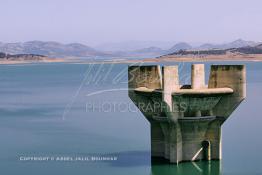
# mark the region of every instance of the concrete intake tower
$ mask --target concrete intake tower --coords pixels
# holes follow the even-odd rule
[[[129,88],[129,96],[150,123],[151,129],[151,157],[158,157],[168,159],[171,163],[178,163],[182,161],[187,161],[221,159],[221,127],[224,122],[237,107],[246,96],[246,70],[244,65],[212,65],[209,77],[208,85],[205,84],[205,77],[204,64],[193,64],[191,68],[191,85],[179,85],[178,66],[145,66],[129,66],[128,70]]]

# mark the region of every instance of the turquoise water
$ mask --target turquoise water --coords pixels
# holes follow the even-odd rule
[[[140,112],[135,110],[136,109],[127,96],[127,64],[106,65],[100,64],[94,65],[53,63],[47,64],[21,65],[0,65],[0,174],[6,175],[21,174],[77,174],[122,175],[129,174],[140,175],[201,174],[262,174],[262,141],[261,137],[262,131],[260,113],[259,109],[262,103],[262,63],[246,62],[247,68],[247,98],[223,125],[223,157],[222,161],[187,163],[177,165],[163,164],[159,162],[151,162],[150,153],[150,139],[149,124]],[[191,63],[179,63],[181,84],[190,83],[190,69]],[[74,159],[70,160],[24,161],[25,157],[68,157]],[[96,161],[90,160],[92,157],[114,157],[118,160]],[[89,160],[74,161],[75,157],[89,158]],[[206,63],[207,72],[211,63]],[[126,110],[127,106],[132,109],[132,112]],[[117,104],[113,110],[111,104]],[[234,64],[243,64],[236,61]]]

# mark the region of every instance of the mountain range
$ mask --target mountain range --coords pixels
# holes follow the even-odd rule
[[[57,42],[53,42],[33,41],[28,41],[30,42],[18,43],[0,43],[0,52],[2,52],[10,54],[35,54],[44,55],[50,57],[81,57],[100,56],[107,56],[108,54],[98,51],[92,48],[82,44],[76,43],[66,44],[62,44]]]
[[[252,41],[247,41],[240,39],[227,43],[221,44],[213,44],[209,43],[203,44],[198,47],[194,48],[196,50],[200,50],[217,49],[222,49],[237,48],[249,46],[254,46],[259,44],[259,43]]]
[[[143,58],[148,57],[156,57],[173,53],[177,52],[181,50],[187,50],[191,51],[198,50],[221,49],[238,48],[249,46],[254,46],[260,44],[252,41],[247,41],[239,39],[232,42],[223,44],[212,44],[208,43],[198,46],[194,47],[188,43],[182,42],[177,43],[168,49],[164,48],[157,47],[152,45],[152,46],[144,48],[143,47],[139,48],[139,46],[135,47],[129,47],[132,48],[136,48],[133,50],[118,50],[114,49],[110,50],[104,50],[102,51],[97,48],[94,48],[78,43],[63,44],[58,42],[30,41],[28,42],[10,43],[0,43],[0,51],[9,54],[33,54],[44,55],[53,58],[82,57],[82,58],[91,57],[111,57],[109,58],[116,57],[139,57]]]
[[[180,50],[176,52],[165,55],[163,55],[163,57],[167,56],[183,56],[187,55],[187,57],[190,56],[199,55],[203,56],[214,55],[221,55],[232,54],[243,55],[248,54],[252,55],[257,54],[262,54],[262,44],[258,44],[260,45],[253,46],[249,46],[239,47],[224,49],[215,49],[197,50]]]

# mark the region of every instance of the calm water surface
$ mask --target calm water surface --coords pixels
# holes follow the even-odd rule
[[[262,133],[260,108],[262,103],[262,63],[246,62],[248,87],[246,99],[223,125],[223,161],[185,163],[177,165],[163,164],[159,162],[151,162],[150,153],[150,139],[149,124],[140,112],[136,109],[127,96],[127,64],[106,65],[62,64],[6,65],[0,65],[0,174],[6,175],[21,174],[35,174],[40,175],[44,174],[85,175],[89,174],[110,175],[123,175],[127,174],[142,175],[166,175],[183,174],[187,175],[202,174],[250,174],[262,174]],[[19,158],[32,156],[63,157],[118,157],[115,161],[33,161],[24,161]],[[181,84],[190,83],[190,69],[191,63],[179,63]],[[209,67],[211,63],[206,63],[206,75],[208,76]],[[128,113],[127,107],[133,111]],[[111,104],[115,104],[113,109]],[[243,64],[235,62],[234,64]]]

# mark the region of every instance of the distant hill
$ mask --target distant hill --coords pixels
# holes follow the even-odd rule
[[[209,52],[210,52],[211,49],[213,53],[225,52],[225,49],[236,48],[246,47],[250,46],[251,47],[257,44],[259,44],[255,42],[242,40],[243,39],[240,39],[224,44],[204,44],[200,46],[196,47],[191,46],[190,44],[183,42],[181,42],[177,43],[170,48],[165,50],[157,47],[150,47],[142,49],[132,50],[134,51],[118,52],[119,53],[114,52],[114,54],[124,56],[134,56],[132,57],[138,56],[143,57],[148,56],[157,57],[163,55],[167,55],[178,52],[185,53],[189,53],[189,52],[193,53],[196,51],[203,51],[204,53]]]
[[[175,45],[166,51],[166,53],[171,53],[176,52],[180,50],[187,50],[192,49],[192,46],[187,43],[183,42],[182,42],[175,44]]]
[[[128,57],[142,57],[140,58],[147,57],[155,57],[160,56],[166,53],[166,51],[160,48],[156,47],[148,47],[150,48],[146,48],[130,51],[125,51],[113,52],[112,54],[119,56]]]
[[[176,56],[191,55],[223,55],[232,53],[235,54],[262,54],[262,44],[258,44],[260,45],[252,46],[248,46],[236,48],[222,49],[216,49],[198,50],[182,50],[166,55],[167,56],[178,55]]]
[[[122,42],[117,42],[107,43],[101,44],[96,46],[95,49],[100,50],[104,52],[129,52],[139,50],[146,48],[155,47],[160,48],[164,50],[166,50],[171,47],[174,43],[175,42],[169,41],[124,41]]]
[[[156,57],[167,54],[179,51],[180,50],[185,50],[190,49],[193,47],[188,44],[183,42],[180,42],[171,47],[172,48],[166,49],[167,50],[157,47],[149,47],[135,50],[127,51],[112,52],[112,54],[120,56],[138,57]]]
[[[197,50],[201,50],[216,49],[223,49],[236,48],[250,46],[254,46],[258,44],[258,43],[251,41],[247,41],[240,39],[227,43],[221,44],[213,44],[207,43],[199,46],[193,49]]]
[[[107,56],[108,54],[96,50],[92,48],[82,44],[76,43],[66,44],[62,44],[57,42],[53,42],[33,41],[28,41],[30,42],[18,43],[0,43],[0,52],[3,52],[11,54],[34,54],[45,55],[49,57],[81,57],[100,56]]]
[[[262,54],[262,44],[260,44],[256,46],[250,46],[238,48],[232,49],[229,51],[237,53],[238,51],[238,53],[247,54]]]
[[[257,44],[259,44],[258,43],[251,41],[247,41],[240,39],[227,43],[221,44],[205,44],[198,46],[194,47],[192,46],[188,43],[184,42],[180,42],[175,44],[171,47],[168,49],[164,49],[160,47],[153,47],[155,46],[147,47],[143,48],[143,46],[150,43],[151,42],[147,43],[128,42],[121,46],[116,44],[111,47],[112,51],[109,52],[110,54],[121,57],[121,56],[126,57],[158,57],[162,55],[166,55],[174,53],[183,50],[183,51],[206,50],[215,49],[219,49],[224,50],[222,49],[236,48],[248,46],[253,46]],[[113,50],[117,49],[121,49],[119,48],[123,49],[119,51],[113,51]],[[109,45],[107,45],[106,49],[110,49]],[[138,48],[141,47],[140,49],[136,49],[134,48]]]

